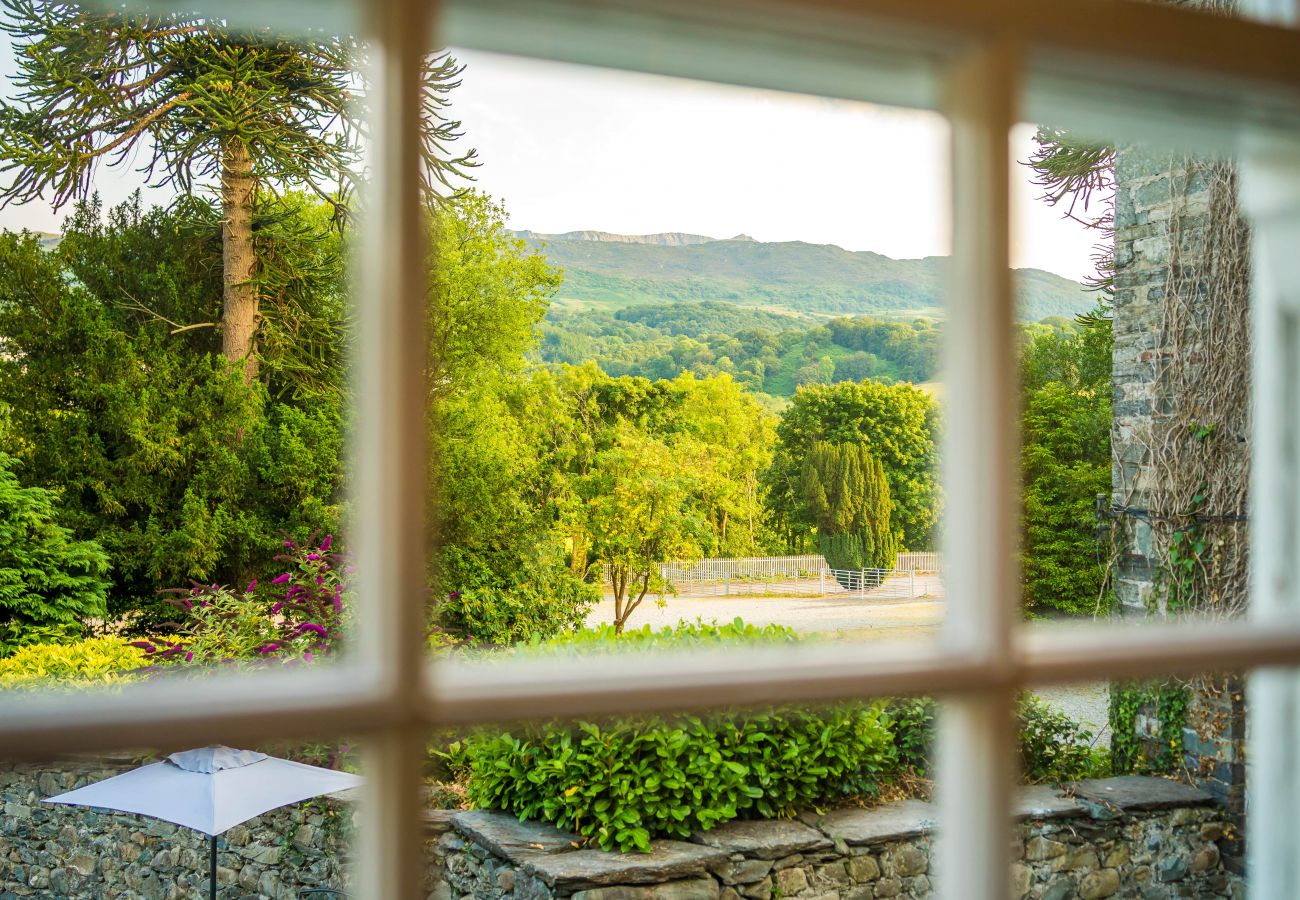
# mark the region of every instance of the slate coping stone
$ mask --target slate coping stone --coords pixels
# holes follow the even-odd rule
[[[1023,818],[1039,819],[1072,817],[1082,815],[1110,818],[1107,812],[1154,811],[1178,807],[1207,805],[1214,802],[1211,795],[1200,789],[1166,779],[1147,776],[1118,776],[1109,778],[1084,780],[1070,785],[1069,793],[1053,786],[1039,785],[1022,787],[1018,795],[1017,814]]]
[[[834,810],[823,815],[803,813],[799,819],[817,828],[835,843],[842,842],[853,847],[914,837],[930,832],[936,827],[937,809],[933,804],[914,799],[864,809],[850,808]]]
[[[538,854],[522,861],[523,871],[538,878],[552,888],[566,892],[611,885],[660,883],[706,874],[709,867],[729,860],[729,852],[697,844],[667,840],[651,841],[651,852],[611,852],[598,849],[586,849],[550,854]]]
[[[572,851],[581,846],[584,839],[576,834],[565,832],[549,824],[528,821],[523,823],[515,816],[505,812],[485,810],[470,810],[455,814],[451,819],[453,827],[464,836],[517,865],[535,857]]]
[[[690,841],[733,853],[738,852],[753,858],[773,860],[805,851],[831,849],[832,843],[822,833],[803,823],[791,820],[768,820],[752,821],[735,820],[715,826],[712,830],[691,834]]]
[[[1214,803],[1214,797],[1205,791],[1173,780],[1146,776],[1120,776],[1111,778],[1083,780],[1075,785],[1075,792],[1081,797],[1091,800],[1103,799],[1127,811],[1152,811],[1179,807],[1209,805]]]
[[[1020,818],[1037,819],[1050,819],[1077,816],[1084,811],[1075,800],[1067,796],[1057,787],[1050,785],[1031,785],[1020,788],[1016,798],[1015,815]]]

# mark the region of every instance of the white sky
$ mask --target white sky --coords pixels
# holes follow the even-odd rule
[[[946,177],[947,137],[944,120],[936,114],[509,57],[473,51],[457,52],[467,67],[452,112],[465,123],[465,142],[479,150],[478,186],[505,202],[512,227],[550,233],[584,229],[634,234],[676,230],[725,238],[743,232],[763,241],[804,240],[906,258],[948,253],[950,238]],[[1039,201],[1024,166],[1013,170],[1013,265],[1038,267],[1077,279],[1090,271],[1089,253],[1096,236]],[[54,212],[44,203],[0,209],[0,227],[57,231],[66,211]],[[134,171],[101,168],[95,182],[106,203],[120,202],[142,181]],[[1015,159],[1028,158],[1033,129],[1025,125],[1012,135]],[[8,46],[0,46],[0,72],[7,80],[13,69]],[[164,203],[169,196],[151,190],[146,197]]]

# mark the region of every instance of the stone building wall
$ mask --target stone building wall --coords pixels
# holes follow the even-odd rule
[[[685,841],[655,840],[651,853],[610,853],[580,847],[577,836],[496,812],[474,811],[455,814],[437,847],[448,875],[433,900],[788,900],[863,900],[892,897],[915,898],[932,896],[931,839],[937,811],[929,804],[915,800],[868,809],[843,809],[786,820],[727,823]],[[1012,879],[1015,897],[1039,900],[1243,896],[1241,880],[1224,869],[1219,845],[1228,831],[1223,814],[1205,792],[1162,779],[1131,777],[1084,782],[1062,791],[1044,786],[1022,791]]]
[[[1249,346],[1214,346],[1212,341],[1189,341],[1186,327],[1180,335],[1170,324],[1175,315],[1193,330],[1221,323],[1226,304],[1238,304],[1237,333],[1245,317],[1245,259],[1232,290],[1224,291],[1222,260],[1209,258],[1222,250],[1223,238],[1216,229],[1215,189],[1204,162],[1175,156],[1156,156],[1128,146],[1116,155],[1115,262],[1113,381],[1112,494],[1106,511],[1115,544],[1113,585],[1123,616],[1171,616],[1168,582],[1162,585],[1162,569],[1169,566],[1169,534],[1196,520],[1212,550],[1206,567],[1225,587],[1209,609],[1233,616],[1245,605],[1246,532],[1244,498],[1249,463],[1248,420]],[[1181,767],[1244,824],[1246,720],[1241,679],[1224,674],[1191,687]],[[1228,402],[1243,413],[1210,437],[1220,465],[1207,475],[1219,496],[1232,491],[1241,498],[1235,506],[1216,499],[1221,509],[1206,509],[1203,519],[1172,519],[1198,495],[1194,484],[1175,500],[1170,500],[1170,472],[1194,463],[1195,445],[1170,454],[1193,422],[1216,418],[1214,413],[1199,413],[1216,384],[1197,384],[1195,368],[1211,358],[1219,365],[1229,362],[1243,374]],[[1137,717],[1137,734],[1155,753],[1170,737],[1159,733],[1154,709]],[[1151,448],[1161,447],[1168,456],[1159,460]]]

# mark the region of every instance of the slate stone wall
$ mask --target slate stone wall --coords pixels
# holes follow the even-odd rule
[[[446,869],[446,883],[435,886],[433,900],[743,900],[861,900],[896,897],[915,898],[932,896],[931,841],[936,811],[929,803],[909,801],[871,809],[845,809],[786,821],[730,822],[685,841],[655,841],[651,853],[610,853],[582,848],[577,837],[547,826],[519,822],[508,814],[480,811],[454,814],[435,851]],[[1219,845],[1229,830],[1208,793],[1161,779],[1130,777],[1084,782],[1062,791],[1044,787],[1022,791],[1012,873],[1014,897],[1038,900],[1244,896],[1240,879],[1223,868]]]
[[[172,900],[208,897],[209,846],[207,837],[172,824],[140,816],[40,803],[41,799],[125,772],[140,763],[134,756],[33,766],[0,763],[0,900],[23,898],[70,898],[74,900]],[[324,798],[309,803],[278,809],[227,831],[219,843],[218,867],[219,896],[224,899],[252,897],[293,900],[302,887],[341,887],[345,881],[344,860],[353,811],[343,799]]]
[[[1171,242],[1178,241],[1178,260],[1183,278],[1203,267],[1201,254],[1210,228],[1211,188],[1198,165],[1181,156],[1154,155],[1135,147],[1121,147],[1116,156],[1115,254],[1113,328],[1112,510],[1131,510],[1113,520],[1118,552],[1113,572],[1113,587],[1125,616],[1167,615],[1157,584],[1159,560],[1147,514],[1152,505],[1151,488],[1159,474],[1148,450],[1162,415],[1168,415],[1175,401],[1171,386],[1160,382],[1161,362],[1189,350],[1170,345],[1162,325],[1162,311],[1171,278]],[[1244,833],[1246,713],[1240,679],[1232,676],[1221,693],[1193,690],[1187,721],[1200,725],[1183,729],[1183,767],[1231,813],[1239,833]],[[1136,737],[1148,744],[1152,757],[1170,738],[1160,735],[1154,708],[1137,717]],[[1249,458],[1249,445],[1244,438],[1236,444],[1237,459]],[[1251,398],[1244,395],[1239,402],[1247,407]]]

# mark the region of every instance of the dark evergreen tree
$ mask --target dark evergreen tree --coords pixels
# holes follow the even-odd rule
[[[83,618],[106,614],[108,558],[100,546],[92,541],[77,541],[69,531],[57,524],[56,495],[38,487],[23,487],[12,471],[12,459],[0,452],[0,656],[24,644],[58,639],[81,634]]]
[[[817,441],[810,450],[801,469],[801,490],[809,523],[817,529],[819,547],[831,569],[893,568],[900,540],[892,521],[894,507],[883,467],[864,443],[838,444]]]
[[[321,401],[317,391],[329,385],[298,376],[294,354],[269,345],[261,380],[249,387],[225,362],[213,329],[176,329],[170,322],[193,321],[218,298],[222,251],[210,228],[195,229],[186,217],[129,204],[102,215],[94,204],[77,209],[58,248],[46,252],[33,235],[0,235],[0,404],[7,413],[6,446],[24,483],[62,492],[60,519],[80,539],[94,539],[107,550],[113,566],[109,615],[145,608],[172,611],[157,600],[157,589],[187,584],[191,578],[240,584],[272,573],[284,530],[297,538],[336,527],[339,517],[345,403]],[[306,250],[290,242],[268,247],[267,259],[281,259],[288,271],[338,270],[337,250],[313,241]],[[304,311],[303,318],[329,320],[339,292],[325,292],[310,277],[282,282],[283,300]],[[337,368],[338,348],[326,355],[329,380]],[[286,216],[281,228],[297,233],[302,220]],[[147,312],[136,298],[150,298]]]

